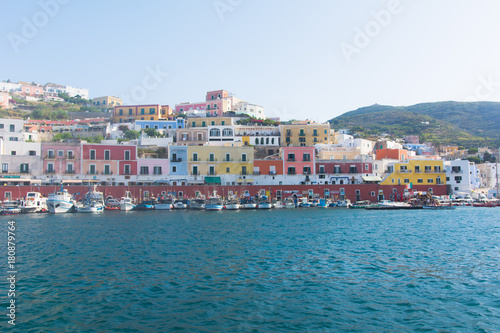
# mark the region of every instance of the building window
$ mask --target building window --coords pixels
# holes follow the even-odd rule
[[[129,115],[132,115],[132,109],[129,109]]]
[[[230,173],[230,167],[226,167],[226,173]]]
[[[16,155],[16,151],[11,151],[11,155]]]
[[[66,172],[70,174],[74,173],[73,170],[74,170],[73,165],[72,163],[68,163],[67,166],[67,170]]]
[[[246,166],[242,166],[242,172],[241,173],[242,175],[246,175],[247,173],[247,167]]]
[[[130,169],[130,165],[129,164],[125,164],[124,167],[124,174],[126,175],[130,175],[131,173]]]
[[[63,157],[64,155],[64,151],[62,150],[58,150],[57,153],[58,158],[59,157]]]
[[[233,133],[232,129],[228,128],[224,128],[222,132],[222,136],[224,136],[228,137],[233,135]]]
[[[8,173],[8,163],[2,163],[2,173]]]
[[[96,165],[91,164],[89,167],[89,174],[93,175],[96,174]]]
[[[129,150],[125,150],[124,153],[124,160],[130,160],[130,152]]]
[[[172,166],[172,173],[178,172],[177,171],[177,167],[176,166]]]
[[[433,183],[435,181],[431,178],[429,178],[427,182],[429,183]]]
[[[20,164],[20,173],[29,173],[29,168],[27,163],[22,163],[24,164]]]
[[[324,165],[320,165],[319,168],[319,173],[321,174],[325,173],[325,169]]]
[[[140,169],[140,174],[143,175],[147,175],[149,174],[149,170],[148,166],[141,166]]]
[[[246,162],[247,160],[247,155],[246,154],[242,154],[241,157],[241,161]]]
[[[150,116],[151,114],[155,114],[156,113],[154,108],[150,108],[149,112]]]
[[[303,174],[311,174],[311,170],[310,167],[303,167]]]
[[[212,128],[210,131],[210,136],[220,136],[220,130],[216,128]]]
[[[96,151],[94,150],[90,150],[90,160],[95,160],[96,158]]]
[[[407,177],[405,180],[404,178],[404,183],[408,184],[409,183],[409,179]]]
[[[311,160],[310,155],[309,153],[305,153],[304,155],[303,153],[303,161],[309,161]]]
[[[213,162],[214,160],[215,162],[215,158],[213,153],[210,153],[209,156],[209,161]]]
[[[110,171],[110,165],[104,165],[104,174],[108,175],[111,174]]]
[[[104,160],[110,160],[110,150],[105,150],[104,153]]]
[[[123,114],[123,109],[119,109],[119,116],[122,116]]]
[[[419,179],[418,178],[417,183],[423,183],[423,179]]]
[[[228,153],[226,153],[225,156],[225,161],[227,162],[231,160],[230,154]]]
[[[192,161],[198,161],[198,154],[197,153],[193,153],[192,157]]]
[[[334,174],[339,174],[341,173],[341,169],[340,165],[335,165],[334,168]]]
[[[48,163],[47,166],[47,173],[54,173],[54,164],[52,163]]]
[[[198,166],[192,166],[192,175],[198,175]]]
[[[139,114],[144,115],[145,113],[145,109],[143,108],[141,108],[141,113]]]
[[[288,174],[295,174],[295,167],[288,167]]]
[[[32,150],[29,151],[29,156],[36,156],[36,151]]]
[[[18,141],[18,137],[9,137],[9,141]]]
[[[15,125],[10,125],[10,129],[9,127],[10,132],[15,132]]]
[[[162,175],[162,167],[160,166],[155,166],[154,169],[154,175]]]

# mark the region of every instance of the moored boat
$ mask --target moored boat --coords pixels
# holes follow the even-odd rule
[[[225,204],[225,209],[228,210],[239,210],[240,208],[240,201],[235,197],[231,197]]]
[[[53,193],[49,194],[48,198],[46,202],[49,213],[69,213],[75,211],[75,202],[71,194],[69,194],[67,190],[61,187],[60,191],[57,191]]]
[[[205,208],[206,211],[221,211],[224,207],[222,200],[220,197],[216,196],[217,197],[211,197],[207,200]]]
[[[174,201],[173,208],[176,209],[186,209],[188,208],[189,200],[185,199],[178,199]]]
[[[102,192],[96,190],[96,186],[89,188],[89,192],[84,196],[83,204],[76,207],[76,211],[79,213],[99,213],[104,211],[105,204],[104,203],[104,197]]]
[[[295,208],[296,208],[294,200],[292,197],[290,197],[285,200],[285,202],[284,207],[288,209]]]
[[[206,205],[206,200],[201,198],[199,198],[195,199],[189,200],[189,209],[201,210],[205,209]]]
[[[47,198],[43,197],[40,192],[28,192],[25,198],[21,201],[20,208],[22,213],[31,213],[46,212],[47,210]]]
[[[154,209],[157,210],[172,210],[173,208],[173,200],[169,198],[160,198],[156,204],[155,202]]]
[[[21,211],[20,205],[18,201],[12,200],[5,200],[2,204],[1,209],[1,211],[0,209],[2,215],[16,215],[20,213]]]
[[[241,198],[240,204],[241,202],[240,208],[245,209],[254,209],[258,206],[257,205],[255,201],[253,201],[252,197],[246,197],[242,199]]]
[[[155,209],[155,201],[153,200],[144,200],[135,206],[134,210],[140,211],[153,210]]]
[[[120,200],[120,210],[125,211],[129,211],[134,209],[135,207],[135,203],[134,205],[133,200],[130,196],[130,192],[127,191],[125,197],[122,197]]]
[[[273,207],[272,203],[268,202],[268,197],[266,196],[260,196],[257,203],[257,209],[269,209],[273,208]]]

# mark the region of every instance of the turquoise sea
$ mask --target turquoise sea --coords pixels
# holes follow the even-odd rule
[[[45,214],[0,217],[3,242],[1,248],[3,275],[7,277],[7,222],[16,221],[16,327],[7,324],[8,284],[4,277],[0,297],[2,307],[1,332],[157,332],[178,331],[195,332],[248,331],[271,332],[309,331],[378,332],[436,331],[443,332],[500,332],[500,208],[466,208],[447,211],[410,210],[404,211],[372,211],[328,208],[286,209],[267,211],[179,212],[106,212],[100,215],[75,214],[51,215]]]

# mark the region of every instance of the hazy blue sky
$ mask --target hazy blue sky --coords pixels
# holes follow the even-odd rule
[[[361,1],[330,0],[314,1],[279,0],[121,1],[62,1],[55,7],[55,0],[29,1],[2,1],[0,13],[0,80],[50,82],[88,88],[92,97],[107,95],[124,97],[128,103],[157,103],[173,105],[182,102],[202,101],[207,90],[226,89],[244,100],[265,106],[267,115],[324,121],[347,111],[373,104],[408,105],[422,102],[446,100],[500,100],[500,43],[498,37],[500,30],[500,0],[464,1],[441,0]],[[160,71],[156,76],[149,76],[151,71]]]

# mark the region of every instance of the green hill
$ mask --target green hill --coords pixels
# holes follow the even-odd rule
[[[422,142],[430,141],[444,145],[459,145],[468,148],[483,146],[499,147],[500,141],[500,102],[451,102],[423,103],[405,107],[386,106],[377,104],[345,113],[329,121],[334,129],[347,128],[363,137],[372,138],[385,133],[395,137],[402,137],[406,135],[419,135]]]

